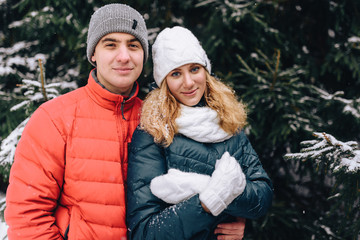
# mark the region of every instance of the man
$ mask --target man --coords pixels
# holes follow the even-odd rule
[[[9,226],[8,233],[9,239],[105,239],[109,240],[126,238],[125,207],[125,184],[127,169],[127,146],[138,123],[141,101],[137,96],[139,87],[136,81],[140,75],[148,55],[148,42],[145,21],[137,11],[127,5],[119,4],[109,4],[99,9],[92,15],[89,26],[87,42],[87,59],[97,68],[90,72],[87,85],[43,104],[32,116],[24,131],[17,148],[14,163],[11,170],[10,182],[7,193],[7,207],[5,211],[6,222]]]
[[[17,148],[14,163],[11,170],[6,202],[5,219],[9,226],[8,239],[36,239],[40,240],[67,239],[100,239],[113,240],[126,239],[125,204],[125,186],[127,174],[128,144],[139,120],[141,101],[137,96],[139,87],[136,81],[140,75],[148,56],[148,44],[147,31],[144,19],[135,9],[123,4],[110,4],[102,7],[93,14],[90,20],[87,39],[87,58],[96,68],[90,72],[87,85],[43,104],[36,110],[25,128]],[[219,228],[219,233],[238,231],[243,234],[244,223],[232,223]]]

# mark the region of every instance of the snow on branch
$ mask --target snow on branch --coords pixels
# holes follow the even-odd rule
[[[12,164],[14,157],[17,144],[20,138],[24,128],[30,117],[28,117],[15,128],[6,138],[2,140],[0,148],[0,165],[11,164]]]
[[[324,163],[329,164],[330,168],[335,172],[342,170],[348,173],[354,173],[360,170],[360,151],[358,148],[358,143],[355,141],[342,142],[338,140],[330,134],[324,133],[315,132],[313,135],[318,139],[312,140],[304,141],[300,143],[302,147],[299,153],[290,153],[285,155],[284,158],[288,160],[292,159],[305,161],[309,159],[315,160],[316,163]]]
[[[39,53],[34,56],[28,56],[22,52],[24,51],[22,50],[31,48],[31,47],[39,44],[39,41],[35,41],[29,42],[22,41],[15,44],[9,48],[0,47],[0,76],[5,76],[11,74],[21,74],[18,67],[25,67],[31,71],[35,71],[38,65],[38,59],[46,59],[47,57],[45,54]]]
[[[41,59],[38,59],[39,65],[39,75],[38,80],[23,79],[22,84],[18,86],[18,91],[22,93],[23,95],[21,102],[11,107],[9,111],[15,111],[21,109],[23,109],[31,116],[33,109],[30,108],[33,103],[40,103],[55,98],[60,95],[59,89],[61,89],[63,82],[52,83],[46,84],[45,79],[45,71],[42,65]],[[6,138],[1,141],[0,150],[0,165],[12,164],[14,158],[15,150],[24,128],[30,118],[29,116],[19,124]],[[74,86],[69,84],[68,84],[65,86]]]
[[[3,212],[4,211],[6,206],[5,207],[6,198],[1,196],[0,197],[0,212]]]
[[[356,118],[360,119],[360,98],[351,100],[343,98],[344,92],[342,91],[338,91],[333,94],[331,94],[321,89],[317,88],[316,89],[322,99],[330,101],[331,100],[339,102],[344,105],[343,110],[344,113],[347,113],[352,115]]]
[[[46,84],[45,79],[45,70],[43,69],[42,60],[38,58],[39,68],[39,76],[37,81],[35,80],[23,79],[21,84],[19,88],[20,92],[23,92],[25,99],[21,102],[13,106],[9,111],[15,111],[21,108],[28,109],[32,102],[46,101],[50,99],[54,98],[60,95],[60,92],[57,90],[61,87],[61,83],[54,83]]]

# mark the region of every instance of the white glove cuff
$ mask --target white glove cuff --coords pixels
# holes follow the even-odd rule
[[[214,216],[218,216],[227,206],[223,201],[211,188],[207,188],[207,189],[200,193],[199,198],[202,203],[207,207]]]

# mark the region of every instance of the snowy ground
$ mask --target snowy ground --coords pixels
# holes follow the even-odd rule
[[[0,240],[7,240],[7,234],[6,234],[8,226],[6,224],[1,216],[0,217]],[[0,203],[3,202],[4,198],[5,198],[5,194],[1,192],[0,193]]]

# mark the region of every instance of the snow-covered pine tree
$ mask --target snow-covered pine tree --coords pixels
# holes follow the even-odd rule
[[[1,196],[0,197],[0,240],[7,240],[7,234],[6,232],[8,227],[6,223],[4,222],[4,218],[3,213],[5,209],[5,197]]]
[[[61,82],[54,82],[46,83],[45,72],[42,59],[38,59],[38,79],[34,80],[27,79],[23,79],[21,84],[17,87],[11,96],[20,101],[9,109],[12,111],[23,111],[27,117],[4,139],[1,141],[0,150],[0,171],[4,182],[8,182],[10,168],[14,159],[15,150],[24,128],[34,110],[42,103],[59,96],[62,89],[75,89],[77,86],[75,82],[69,83],[65,81]],[[3,218],[3,212],[5,208],[5,197],[0,196],[0,225]]]
[[[341,172],[345,174],[360,174],[360,150],[356,141],[342,142],[338,140],[330,134],[316,132],[312,134],[318,139],[304,141],[300,143],[302,147],[301,151],[298,153],[287,153],[284,157],[289,160],[291,159],[304,161],[309,160],[313,160],[318,169],[322,165],[321,169],[329,170],[333,173]]]
[[[324,184],[325,175],[313,168],[312,162],[286,161],[282,158],[288,149],[297,149],[300,141],[311,138],[313,130],[327,132],[345,139],[359,139],[360,125],[353,114],[344,113],[344,103],[336,100],[326,100],[313,87],[318,87],[332,94],[342,90],[344,99],[351,99],[356,107],[359,87],[360,57],[359,47],[360,25],[360,1],[348,0],[319,1],[313,0],[292,1],[224,0],[167,0],[155,1],[149,0],[133,1],[125,0],[121,3],[129,4],[143,13],[149,30],[150,45],[161,29],[176,25],[188,27],[199,37],[212,62],[213,70],[218,76],[234,87],[237,93],[248,105],[250,109],[248,134],[251,141],[275,185],[275,196],[270,213],[262,219],[255,221],[247,220],[246,239],[329,239],[329,229],[322,219],[330,220],[332,227],[344,217],[341,213],[327,217],[328,210],[338,199],[327,200],[330,187]],[[20,103],[11,98],[16,84],[22,83],[22,79],[35,79],[25,62],[40,53],[46,56],[48,79],[57,78],[69,81],[78,81],[78,85],[85,84],[90,66],[84,56],[87,24],[93,10],[106,3],[119,2],[114,0],[64,1],[60,0],[44,1],[0,0],[0,15],[2,19],[0,26],[0,85],[4,95],[0,97],[0,131],[2,139],[6,138],[17,125],[27,117],[22,111],[10,111],[10,106]],[[144,71],[145,78],[140,80],[142,96],[146,95],[147,83],[151,82],[151,61],[147,61]],[[242,58],[255,75],[248,75],[238,56]],[[337,238],[355,240],[335,231],[331,238]],[[14,71],[5,76],[3,69]],[[6,68],[1,69],[2,63],[6,63]],[[19,46],[20,50],[9,52]]]
[[[19,102],[10,108],[10,111],[20,111],[25,112],[26,117],[6,138],[2,140],[0,147],[0,168],[2,167],[6,169],[12,164],[16,146],[19,139],[26,124],[34,110],[42,103],[59,96],[62,89],[74,89],[78,86],[74,83],[69,83],[65,81],[59,82],[51,82],[47,84],[45,78],[45,72],[42,59],[38,59],[38,80],[23,79],[21,84],[16,87],[11,97],[17,99]],[[3,171],[2,176],[7,179],[8,177],[8,172]]]
[[[321,225],[326,227],[329,237],[336,239],[342,239],[342,237],[347,237],[353,239],[358,239],[360,232],[360,151],[358,143],[354,141],[343,142],[338,140],[330,134],[323,132],[316,132],[312,134],[317,139],[304,141],[300,143],[302,147],[299,153],[288,153],[283,157],[289,161],[311,161],[314,168],[323,173],[329,175],[329,179],[328,184],[333,187],[328,198],[331,207],[328,213],[317,220],[317,224]]]
[[[18,128],[41,103],[45,101],[41,91],[38,92],[40,82],[36,81],[39,74],[38,65],[38,59],[42,59],[46,65],[47,79],[47,98],[52,98],[51,94],[62,94],[77,87],[75,79],[79,79],[81,67],[90,67],[85,61],[76,60],[86,58],[84,54],[75,54],[75,49],[82,49],[85,53],[83,42],[86,34],[82,31],[88,22],[88,16],[78,18],[71,12],[92,14],[92,5],[85,5],[89,8],[76,7],[72,4],[82,4],[77,2],[70,2],[54,1],[50,2],[34,1],[4,0],[0,3],[0,15],[3,20],[0,26],[0,122],[0,138],[2,150],[12,142],[7,140],[16,133]],[[7,178],[10,159],[2,162],[6,167],[0,165],[0,191],[5,192],[7,185]],[[62,83],[60,89],[50,85]],[[14,106],[23,107],[15,111]],[[51,89],[56,89],[60,92],[51,92]],[[24,93],[29,94],[24,97]],[[4,156],[4,150],[1,155]]]

